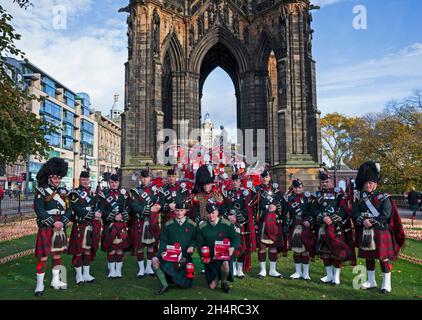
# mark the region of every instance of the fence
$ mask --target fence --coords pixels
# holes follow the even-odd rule
[[[3,198],[0,201],[0,219],[4,222],[6,222],[8,218],[17,217],[23,218],[26,214],[27,215],[34,213],[33,205],[34,195],[33,193],[24,194],[23,192],[19,192],[14,194],[5,194]]]

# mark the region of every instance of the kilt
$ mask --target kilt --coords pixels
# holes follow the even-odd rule
[[[114,222],[109,224],[103,229],[101,243],[101,249],[106,252],[118,250],[124,250],[128,247],[129,243],[129,236],[126,225],[126,222]],[[118,244],[114,244],[113,241],[119,237],[122,241]]]
[[[244,224],[239,227],[240,229],[240,242],[238,248],[236,249],[233,256],[237,258],[243,255],[246,251],[246,236],[248,235],[243,233],[246,232],[246,229],[245,225],[247,224]]]
[[[175,268],[175,263],[167,261],[164,261],[161,256],[162,255],[157,255],[160,261],[160,267],[163,271],[165,274],[167,279],[171,278],[171,282],[183,288],[191,288],[193,283],[193,279],[186,278],[186,263],[187,263],[192,262],[192,259],[188,258],[185,264],[184,263],[180,269]]]
[[[302,231],[301,236],[300,238],[306,250],[311,258],[315,256],[316,246],[316,237],[310,228],[309,228],[302,226]],[[296,225],[290,228],[289,233],[289,245],[291,242],[291,240],[293,236],[294,230]],[[290,244],[289,246],[290,250],[291,250]]]
[[[145,220],[141,219],[133,218],[131,226],[129,236],[129,240],[131,252],[132,255],[136,255],[138,250],[142,250],[145,246],[149,245],[153,246],[157,246],[159,239],[160,234],[159,229],[158,223],[155,225],[150,225],[150,229],[151,233],[156,240],[149,244],[143,242],[142,237],[143,239],[143,232]]]
[[[47,227],[39,227],[36,240],[35,250],[34,254],[36,258],[48,257],[52,252],[51,253],[52,247],[52,242],[53,232],[54,234],[53,228]],[[65,254],[66,250],[61,250],[63,251],[59,251],[52,253],[55,255]],[[66,235],[66,229],[64,226],[64,232]]]
[[[277,237],[276,235],[275,241],[273,244],[269,244],[261,243],[263,244],[268,248],[277,248],[281,249],[285,248],[284,242],[283,239],[283,235],[282,231],[281,224],[277,224],[278,230]],[[256,240],[258,245],[260,245],[264,230],[263,229],[265,222],[266,221],[259,221],[258,226],[257,238]]]
[[[347,261],[352,259],[355,255],[354,251],[354,247],[351,248],[346,242],[346,237],[343,229],[340,234],[336,234],[334,225],[329,225],[331,226],[326,226],[326,233],[323,239],[327,245],[330,251],[329,255],[331,255],[336,259],[343,261]],[[321,255],[324,255],[328,253],[318,253]]]
[[[69,244],[68,254],[73,255],[77,255],[82,254],[88,250],[82,247],[84,239],[85,230],[88,226],[88,223],[84,221],[80,223],[74,222],[72,227]],[[91,257],[91,262],[95,258],[97,249],[98,251],[101,232],[101,221],[97,220],[93,220],[92,223],[91,247],[90,251]]]
[[[378,259],[381,261],[389,260],[393,260],[394,256],[394,249],[393,244],[390,233],[389,229],[374,229],[374,238],[376,249],[370,251],[366,251],[359,248],[358,255],[359,258],[370,259]],[[362,234],[363,230],[358,231],[358,245],[360,245],[362,238]]]
[[[221,268],[224,261],[218,260],[212,260],[211,262],[207,264],[203,264],[204,266],[205,274],[205,278],[208,284],[208,285],[213,281],[216,279],[221,279]],[[233,272],[233,259],[229,260],[231,261],[228,261],[230,269],[230,272],[227,278],[228,281],[232,282],[234,281]]]

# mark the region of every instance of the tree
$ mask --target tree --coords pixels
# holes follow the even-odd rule
[[[352,150],[350,149],[351,137],[351,128],[354,127],[359,120],[359,118],[350,118],[338,113],[327,114],[327,115],[321,119],[321,133],[323,153],[333,166],[337,166],[346,161],[352,156]]]
[[[352,151],[352,156],[347,164],[355,168],[365,161],[370,160],[378,161],[381,166],[381,171],[382,179],[381,184],[384,190],[395,193],[401,193],[413,186],[417,187],[418,189],[422,187],[422,107],[421,103],[422,91],[415,91],[413,95],[401,101],[393,101],[388,103],[384,111],[380,113],[367,115],[362,118],[363,122],[359,122],[356,126],[351,129],[351,142],[350,147]]]
[[[14,81],[14,70],[11,65],[7,62],[6,57],[10,56],[14,56],[20,59],[24,59],[24,53],[15,46],[14,42],[22,37],[15,30],[11,24],[12,16],[5,11],[0,5],[0,167],[4,167],[9,164],[12,164],[21,159],[26,159],[28,155],[33,155],[37,157],[47,157],[47,152],[50,148],[44,137],[48,133],[58,129],[47,122],[40,119],[32,113],[29,107],[29,102],[37,98],[27,94],[25,90],[20,85]],[[14,0],[19,6],[24,7],[29,6],[29,1]]]

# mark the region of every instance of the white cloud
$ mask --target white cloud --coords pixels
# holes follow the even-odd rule
[[[415,43],[403,49],[380,58],[330,70],[319,75],[317,79],[317,85],[319,98],[318,103],[323,113],[338,111],[348,114],[362,114],[382,110],[387,102],[393,99],[399,99],[411,94],[412,90],[418,88],[422,88],[422,43]]]
[[[96,27],[91,21],[93,5],[93,0],[39,0],[26,10],[21,9],[15,4],[9,4],[4,7],[14,17],[12,24],[23,39],[16,44],[26,53],[26,57],[35,65],[75,92],[85,92],[90,95],[93,108],[108,113],[113,103],[113,95],[116,93],[120,94],[120,108],[123,108],[124,82],[124,64],[127,58],[127,42],[125,16],[116,12],[116,17],[105,17],[101,27]],[[66,8],[67,20],[67,30],[53,29],[53,22],[54,18],[53,9],[57,4]]]

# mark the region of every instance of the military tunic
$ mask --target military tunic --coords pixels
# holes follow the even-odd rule
[[[391,235],[389,229],[389,222],[392,212],[392,203],[388,194],[376,191],[372,193],[360,192],[356,193],[357,200],[354,204],[352,212],[357,226],[357,244],[359,247],[359,251],[358,255],[360,258],[373,259],[378,259],[382,261],[394,259],[394,249]],[[361,248],[362,240],[362,235],[364,230],[363,221],[369,219],[373,226],[371,228],[374,232],[375,250],[364,250]],[[372,213],[369,207],[372,205],[376,212]]]
[[[250,235],[254,230],[254,228],[250,228],[250,220],[252,220],[252,226],[253,224],[253,217],[248,216],[247,206],[250,196],[249,190],[241,188],[237,189],[233,188],[224,193],[226,204],[227,209],[225,212],[224,217],[227,218],[231,215],[236,217],[236,221],[235,226],[239,229],[240,237],[240,243],[238,248],[235,253],[235,257],[239,257],[243,255],[246,251],[249,253],[251,252],[251,242],[249,241]]]
[[[72,229],[69,244],[69,248],[68,253],[74,255],[84,254],[85,251],[90,250],[91,260],[95,258],[99,245],[102,226],[101,219],[95,218],[95,213],[98,208],[98,199],[92,189],[80,186],[76,189],[71,191],[69,195],[73,214],[71,219],[74,223]]]
[[[284,205],[286,206],[285,211],[287,214],[287,223],[289,234],[289,248],[296,253],[303,254],[309,253],[310,257],[314,256],[315,252],[316,239],[312,230],[315,223],[315,220],[312,215],[311,208],[312,196],[310,192],[303,193],[294,193],[285,197]],[[310,227],[305,227],[303,223],[307,221],[310,225]]]
[[[178,220],[174,218],[169,220],[164,226],[161,233],[160,240],[159,251],[157,256],[160,260],[160,267],[165,272],[167,279],[184,288],[190,288],[192,285],[192,279],[186,278],[186,263],[192,262],[192,255],[187,253],[187,249],[192,246],[195,250],[196,245],[197,231],[197,224],[187,217],[183,223],[179,224]],[[183,263],[179,263],[164,261],[161,254],[166,251],[166,245],[173,245],[178,242],[181,246]]]
[[[318,234],[316,252],[322,256],[330,256],[341,261],[345,261],[350,260],[355,261],[354,244],[352,233],[350,228],[346,228],[348,222],[350,225],[350,217],[344,193],[341,188],[331,188],[317,191],[311,205],[314,219],[316,220],[316,226],[318,229]],[[330,217],[332,220],[332,224],[328,225],[323,221],[324,217]]]
[[[38,231],[37,235],[35,253],[36,258],[46,257],[50,254],[60,254],[65,252],[67,244],[66,239],[66,226],[70,220],[71,214],[71,210],[69,204],[69,200],[67,196],[67,190],[61,187],[57,188],[50,186],[44,187],[37,187],[35,191],[34,208],[37,218]],[[55,237],[54,223],[58,221],[62,222],[64,227],[62,230],[56,230],[56,235]],[[57,231],[59,231],[64,238],[60,242],[57,236]],[[53,236],[56,240],[56,243],[53,243]]]
[[[102,214],[103,228],[101,243],[102,250],[108,252],[118,250],[124,250],[128,248],[129,244],[129,236],[127,228],[127,223],[129,219],[129,215],[127,211],[129,195],[125,189],[107,189],[99,193],[99,210]],[[120,213],[122,216],[122,220],[118,221],[115,217]]]
[[[258,228],[257,237],[257,243],[262,244],[270,248],[278,248],[279,250],[283,250],[285,242],[283,238],[283,228],[285,228],[285,221],[282,204],[283,198],[278,188],[278,184],[274,183],[275,184],[262,184],[251,188],[252,195],[251,196],[252,201],[248,204],[253,207],[257,213]],[[276,212],[269,212],[269,206],[272,204],[276,206]]]
[[[207,220],[200,223],[198,227],[197,244],[198,248],[198,252],[201,252],[201,248],[205,246],[209,247],[211,256],[212,258],[214,255],[214,251],[215,241],[221,241],[225,239],[230,239],[230,246],[237,250],[240,243],[240,234],[236,231],[235,226],[226,219],[220,216],[217,223],[213,225]],[[209,285],[214,280],[221,277],[220,273],[223,261],[212,259],[210,263],[204,264],[205,272],[205,277]],[[233,256],[232,256],[229,264],[230,268],[230,273],[227,280],[233,282]]]
[[[160,230],[158,218],[160,213],[156,212],[152,212],[151,209],[154,205],[160,203],[159,192],[155,186],[149,186],[141,185],[130,191],[131,198],[129,206],[130,222],[131,225],[130,230],[130,246],[132,255],[136,255],[138,250],[142,250],[146,246],[157,246],[160,235]]]
[[[162,206],[161,211],[162,212],[161,219],[161,225],[164,226],[167,221],[176,217],[175,210],[171,210],[169,205],[172,203],[176,203],[176,201],[188,201],[190,197],[190,190],[185,182],[180,182],[182,183],[177,183],[173,185],[168,184],[160,189],[160,205]],[[188,208],[186,216],[193,219],[191,210]]]

